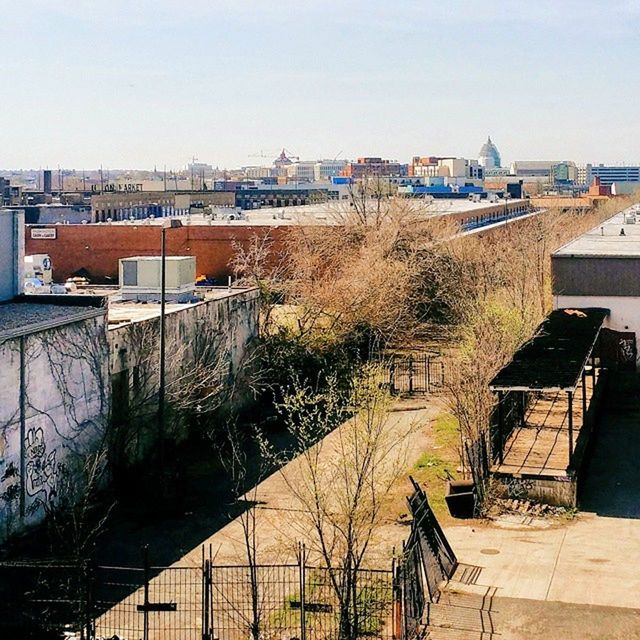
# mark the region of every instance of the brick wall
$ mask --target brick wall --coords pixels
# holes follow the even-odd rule
[[[89,224],[85,225],[55,225],[57,239],[31,239],[30,226],[26,227],[26,254],[48,254],[52,260],[54,281],[62,282],[82,269],[88,271],[94,283],[116,283],[118,276],[118,262],[120,258],[139,255],[160,255],[161,229],[156,225],[121,225]],[[282,247],[282,239],[287,230],[287,226],[220,226],[194,225],[168,230],[167,235],[167,255],[192,255],[196,257],[197,275],[204,274],[209,277],[222,278],[231,274],[230,263],[236,251],[236,245],[249,247],[252,237],[269,235],[274,243],[273,248],[275,255]]]

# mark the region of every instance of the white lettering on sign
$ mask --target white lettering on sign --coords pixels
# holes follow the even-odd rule
[[[99,192],[110,193],[121,192],[125,192],[129,193],[142,191],[143,183],[107,183],[103,185],[92,185],[92,192]]]
[[[56,228],[31,228],[31,239],[56,239],[57,235]]]

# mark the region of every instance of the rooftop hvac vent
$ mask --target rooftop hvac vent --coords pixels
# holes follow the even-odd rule
[[[119,265],[119,277],[122,299],[141,302],[146,301],[160,301],[161,293],[161,281],[162,261],[161,257],[139,257],[121,258]],[[165,290],[165,300],[175,302],[188,302],[193,298],[195,291],[195,281],[196,273],[195,256],[167,256],[166,261]]]

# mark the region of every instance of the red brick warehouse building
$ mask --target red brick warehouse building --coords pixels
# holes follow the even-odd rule
[[[118,283],[118,260],[125,257],[160,255],[161,229],[160,224],[113,224],[26,226],[25,254],[48,254],[52,261],[54,281],[61,282],[77,274],[86,274],[93,283],[100,284]],[[220,279],[232,274],[231,262],[239,247],[247,249],[253,238],[267,238],[272,243],[271,250],[275,261],[283,246],[282,239],[290,226],[270,224],[250,225],[243,223],[221,225],[191,224],[169,230],[166,234],[167,255],[195,255],[197,274]]]
[[[54,282],[62,282],[75,275],[84,275],[94,284],[117,284],[119,259],[127,257],[160,255],[161,229],[159,221],[139,220],[141,221],[85,224],[26,225],[26,254],[48,254],[52,261]],[[285,237],[296,228],[320,225],[335,229],[340,222],[328,220],[325,212],[317,219],[311,212],[299,216],[292,212],[287,218],[282,211],[268,210],[273,213],[252,213],[258,219],[250,220],[217,220],[186,223],[167,232],[166,239],[167,255],[195,256],[197,273],[213,279],[225,280],[232,272],[232,262],[240,247],[248,250],[253,239],[267,239],[270,244],[270,253],[274,265],[278,263],[285,249]],[[490,225],[507,216],[519,216],[529,212],[529,202],[524,200],[511,200],[504,204],[474,203],[463,198],[443,205],[436,203],[435,209],[436,215],[442,215],[455,220],[470,229]]]

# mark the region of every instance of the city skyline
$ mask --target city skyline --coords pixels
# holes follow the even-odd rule
[[[572,160],[576,162],[632,163],[638,160],[634,144],[640,130],[634,108],[639,92],[629,84],[638,50],[635,36],[640,18],[639,1],[540,2],[516,7],[503,1],[477,7],[461,2],[355,2],[348,5],[282,1],[275,5],[229,2],[138,2],[134,8],[119,0],[106,7],[97,3],[50,2],[45,6],[30,0],[4,9],[0,38],[7,94],[3,107],[1,168],[52,168],[180,168],[193,157],[222,168],[272,162],[252,155],[285,147],[302,159],[376,155],[406,162],[414,155],[454,155],[474,158],[489,133],[507,162],[519,159]]]

